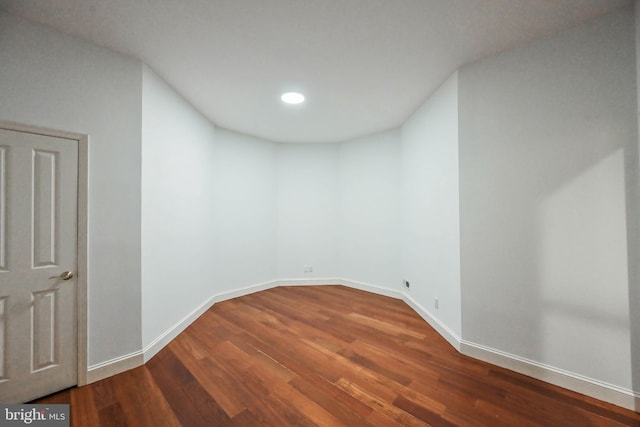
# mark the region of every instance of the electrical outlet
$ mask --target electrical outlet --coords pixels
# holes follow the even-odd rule
[[[410,289],[410,285],[409,281],[405,280],[403,280],[403,284],[406,289]]]
[[[439,300],[436,296],[436,298],[434,298],[434,307],[437,311],[439,308]]]
[[[309,273],[313,272],[313,266],[309,265],[304,265],[303,268],[303,272],[305,273]]]

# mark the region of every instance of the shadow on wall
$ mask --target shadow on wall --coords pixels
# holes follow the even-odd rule
[[[629,284],[628,288],[631,356],[632,374],[632,390],[640,396],[640,163],[638,142],[638,134],[635,139],[630,142],[625,149],[626,211],[628,266]],[[635,410],[640,412],[640,399],[636,398]]]
[[[633,20],[626,9],[574,29],[471,65],[460,70],[460,193],[463,320],[463,339],[622,388],[639,390],[640,310],[638,258],[639,249],[638,166],[636,142],[635,90],[628,90],[635,80]]]
[[[574,168],[580,166],[587,168],[571,178],[556,176],[563,184],[553,191],[549,191],[536,207],[536,269],[540,315],[538,327],[537,360],[566,361],[567,365],[557,367],[582,373],[592,378],[622,378],[629,369],[614,365],[601,352],[627,348],[629,340],[629,318],[626,311],[628,295],[627,252],[627,233],[625,211],[624,149],[619,148],[612,152],[594,150],[586,155],[578,155],[586,164],[573,163]],[[597,344],[582,337],[598,337]],[[549,169],[562,174],[562,167]]]

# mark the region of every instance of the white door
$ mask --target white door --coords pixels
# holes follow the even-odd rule
[[[27,401],[75,385],[77,381],[76,269],[77,261],[77,204],[78,142],[73,140],[0,129],[0,403],[17,403]]]

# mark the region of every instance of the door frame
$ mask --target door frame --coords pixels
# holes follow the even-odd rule
[[[89,135],[81,134],[14,122],[0,120],[0,129],[68,139],[77,142],[78,148],[77,226],[77,285],[76,289],[77,331],[77,386],[87,385],[88,380],[88,285],[87,277],[88,267],[88,153]]]

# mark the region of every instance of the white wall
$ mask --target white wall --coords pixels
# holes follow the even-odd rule
[[[276,278],[277,226],[278,221],[277,206],[277,144],[217,128],[216,134],[215,161],[212,166],[215,170],[215,181],[210,183],[213,193],[216,207],[214,215],[210,221],[213,228],[213,237],[215,241],[215,252],[210,254],[209,261],[215,265],[216,272],[215,279],[216,289],[225,292]]]
[[[400,185],[401,181],[400,156],[400,130],[393,130],[343,143],[338,146],[338,175],[337,196],[338,210],[337,233],[337,251],[339,263],[336,274],[340,277],[397,290],[401,290],[400,259]]]
[[[458,153],[458,76],[455,72],[402,126],[402,160],[401,164],[402,190],[402,224],[401,261],[402,277],[410,282],[409,295],[460,338],[461,324],[460,256]],[[438,298],[438,308],[435,307],[434,298]]]
[[[213,276],[213,266],[209,259],[215,248],[209,225],[215,208],[210,183],[214,181],[215,175],[211,165],[214,160],[215,127],[197,113],[162,80],[145,65],[143,74],[142,113],[142,344],[146,346],[201,303],[212,295],[210,280]]]
[[[636,139],[635,143],[631,143],[627,148],[627,152],[625,156],[627,173],[627,215],[629,262],[629,300],[631,335],[631,342],[633,377],[633,390],[640,391],[640,166],[640,139]],[[635,12],[635,48],[636,70],[636,120],[640,127],[640,110],[639,106],[640,94],[640,5],[636,0],[634,4]],[[640,412],[640,403],[636,408]],[[638,134],[640,138],[640,130]]]
[[[631,387],[626,213],[625,208],[625,146],[637,143],[635,85],[634,21],[628,8],[595,21],[463,68],[459,74],[460,124],[460,194],[463,339],[623,388]]]
[[[140,62],[21,19],[0,13],[0,119],[85,134],[89,134],[89,233],[88,237],[89,361],[91,365],[140,350],[141,344],[140,245],[140,195],[142,66]]]
[[[337,169],[338,147],[334,144],[297,145],[293,144],[279,144],[277,150],[277,243],[277,274],[280,279],[297,278],[334,277],[338,270],[337,241],[338,208],[337,194],[338,188]],[[313,267],[313,273],[303,273],[303,268],[306,264]]]
[[[142,203],[142,268],[143,346],[148,345],[212,296],[248,285],[275,278],[275,231],[276,227],[275,200],[275,145],[216,128],[146,66],[143,74]]]

